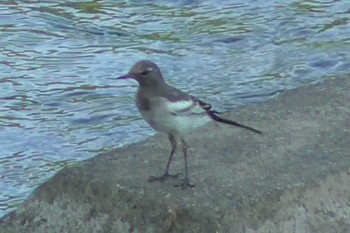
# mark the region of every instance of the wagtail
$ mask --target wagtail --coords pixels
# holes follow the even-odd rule
[[[255,133],[261,134],[261,131],[255,129],[241,124],[231,120],[219,117],[217,111],[213,110],[211,105],[166,83],[158,66],[153,62],[146,60],[142,60],[133,65],[133,66],[127,74],[119,77],[116,79],[125,79],[130,78],[136,80],[139,85],[135,100],[137,108],[147,123],[155,130],[161,132],[166,133],[171,144],[172,148],[170,154],[164,173],[160,176],[151,176],[149,179],[150,182],[157,181],[162,182],[170,178],[175,178],[179,174],[169,174],[169,168],[177,146],[177,141],[181,140],[185,166],[185,176],[181,183],[177,185],[184,189],[195,186],[189,180],[187,157],[187,144],[184,138],[188,132],[209,122],[214,121],[243,128],[251,131]]]

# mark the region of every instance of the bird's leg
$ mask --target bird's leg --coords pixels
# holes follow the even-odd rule
[[[160,176],[153,176],[149,177],[148,181],[150,182],[157,181],[162,182],[170,178],[175,178],[179,175],[177,174],[173,174],[175,175],[169,174],[169,168],[172,160],[173,154],[174,154],[176,150],[177,144],[175,137],[172,135],[170,133],[168,137],[172,147],[168,161],[166,167],[164,174]]]
[[[195,185],[191,183],[190,183],[188,175],[188,171],[187,158],[187,145],[184,139],[181,139],[182,144],[182,148],[184,157],[185,169],[185,176],[184,180],[180,183],[174,186],[179,187],[181,187],[183,190],[187,188],[188,187],[195,187]]]

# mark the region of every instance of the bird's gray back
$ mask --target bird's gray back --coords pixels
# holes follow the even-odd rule
[[[169,100],[174,102],[179,101],[183,101],[192,99],[194,97],[185,92],[182,91],[170,85],[166,84],[164,89],[159,90],[159,96],[163,97]]]

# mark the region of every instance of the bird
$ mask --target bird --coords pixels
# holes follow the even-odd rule
[[[119,80],[126,79],[135,79],[138,83],[138,89],[135,95],[135,103],[138,110],[143,118],[154,130],[167,134],[171,147],[170,154],[163,174],[159,176],[150,176],[148,182],[162,182],[166,180],[178,177],[179,173],[175,174],[169,174],[169,168],[179,140],[181,142],[184,159],[184,177],[182,181],[174,186],[184,189],[188,187],[194,188],[196,186],[190,182],[187,159],[188,155],[187,148],[188,148],[185,137],[189,132],[210,122],[213,121],[238,127],[243,128],[258,134],[263,134],[258,130],[231,120],[220,117],[218,112],[212,109],[212,105],[203,101],[196,97],[178,89],[168,84],[163,77],[160,69],[157,64],[149,60],[140,60],[132,66],[128,73],[115,78]]]

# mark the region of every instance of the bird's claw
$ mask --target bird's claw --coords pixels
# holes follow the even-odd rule
[[[188,188],[187,187],[193,188],[194,186],[195,188],[195,185],[191,183],[190,182],[188,178],[186,176],[183,181],[175,185],[175,187],[181,187],[183,191],[184,190]]]
[[[148,179],[149,182],[153,182],[155,181],[162,182],[166,180],[171,179],[177,178],[179,174],[178,173],[176,174],[170,174],[166,172],[167,173],[162,174],[164,175],[158,176],[150,176]]]

